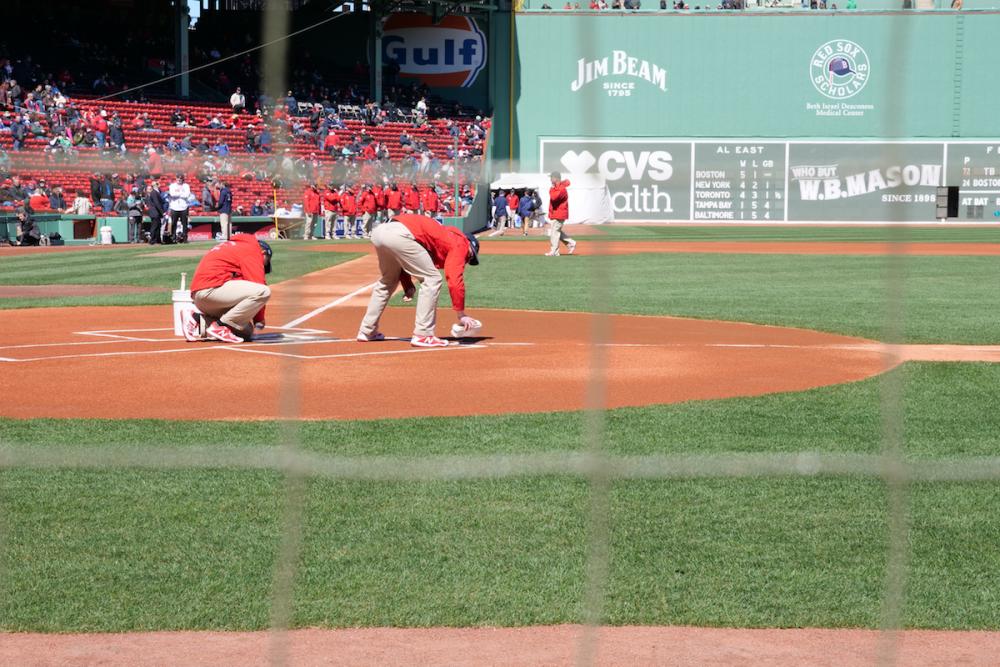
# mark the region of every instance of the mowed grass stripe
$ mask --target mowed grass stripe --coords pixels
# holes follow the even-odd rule
[[[611,224],[595,229],[589,226],[572,226],[568,231],[575,238],[585,238],[619,240],[693,241],[820,242],[880,242],[900,240],[925,243],[1000,243],[1000,226],[995,225],[976,227],[955,227],[944,225],[937,227],[899,227],[841,226],[837,227],[815,226],[698,226],[666,225],[629,226]],[[505,236],[505,240],[521,240],[518,236],[509,237]]]
[[[110,631],[192,628],[259,629],[267,624],[269,587],[281,516],[281,478],[271,473],[226,471],[54,470],[17,469],[0,472],[0,499],[5,523],[0,558],[0,627],[7,630]],[[298,627],[515,625],[580,622],[589,487],[584,479],[552,477],[430,483],[310,481],[293,623]],[[606,609],[609,623],[790,627],[876,627],[881,607],[887,533],[885,489],[880,480],[848,478],[718,479],[616,482],[611,494],[611,570]],[[879,379],[799,393],[610,411],[608,418],[608,450],[633,454],[803,451],[874,452],[880,449]],[[904,622],[911,627],[998,629],[1000,586],[997,582],[1000,483],[941,483],[911,487],[910,572]],[[418,456],[430,454],[537,451],[580,448],[583,415],[568,413],[301,424],[302,446],[325,453]],[[985,364],[907,364],[903,369],[906,456],[921,459],[998,454],[1000,366]],[[274,444],[279,438],[279,425],[87,420],[0,421],[0,443],[106,446],[146,442],[179,447],[208,443],[237,448]]]
[[[512,256],[485,256],[480,266],[466,271],[469,310],[485,307],[565,311],[605,310],[623,314],[667,315],[791,326],[880,339],[885,326],[889,258],[882,257],[679,254],[641,254],[609,257],[579,256],[560,258]],[[986,344],[1000,343],[995,313],[1000,311],[1000,263],[992,257],[909,257],[903,260],[904,332],[906,342]],[[592,302],[591,276],[608,275],[611,281],[609,304]]]

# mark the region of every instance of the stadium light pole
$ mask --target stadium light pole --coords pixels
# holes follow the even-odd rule
[[[462,213],[463,209],[460,209],[459,184],[458,141],[458,136],[453,137],[453,165],[454,187],[454,205],[453,210],[455,217],[460,217]]]

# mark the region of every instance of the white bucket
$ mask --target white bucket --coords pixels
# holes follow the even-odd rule
[[[111,226],[103,226],[99,228],[100,234],[100,243],[104,245],[109,245],[113,243],[113,230]]]
[[[173,312],[174,335],[183,337],[183,332],[181,314],[184,309],[190,309],[197,310],[192,301],[190,290],[177,289],[179,290],[172,290]]]

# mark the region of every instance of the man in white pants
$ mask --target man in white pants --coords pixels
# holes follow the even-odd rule
[[[175,243],[181,243],[185,241],[187,232],[189,200],[191,193],[190,187],[185,181],[184,173],[178,173],[174,182],[170,184],[168,192],[169,204],[169,232]]]
[[[444,226],[426,216],[414,214],[401,214],[374,230],[371,239],[378,258],[381,275],[373,290],[368,308],[360,327],[357,340],[363,342],[384,340],[384,336],[378,329],[379,320],[391,296],[402,281],[406,298],[412,298],[414,291],[413,278],[422,282],[417,299],[415,324],[410,344],[416,347],[443,347],[451,343],[435,336],[436,312],[442,280],[438,269],[444,269],[453,306],[460,325],[468,330],[479,328],[482,324],[465,313],[465,294],[464,271],[467,264],[478,265],[478,240],[454,227]]]

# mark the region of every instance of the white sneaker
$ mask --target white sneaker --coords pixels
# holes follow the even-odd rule
[[[194,342],[202,340],[202,335],[199,322],[195,316],[194,310],[190,308],[185,308],[181,310],[180,316],[182,325],[183,335],[188,342]]]
[[[574,240],[572,240],[567,243],[567,254],[570,255],[574,254],[575,248],[576,250],[577,242]]]
[[[560,254],[558,250],[554,251],[551,251],[544,254],[544,256],[548,256],[552,257],[557,256]]]
[[[425,347],[429,348],[438,347],[445,347],[454,344],[458,344],[433,336],[416,336],[416,335],[411,338],[411,346],[418,347]]]
[[[368,335],[358,332],[356,339],[359,342],[369,342],[384,341],[385,337],[383,333],[376,331]]]

